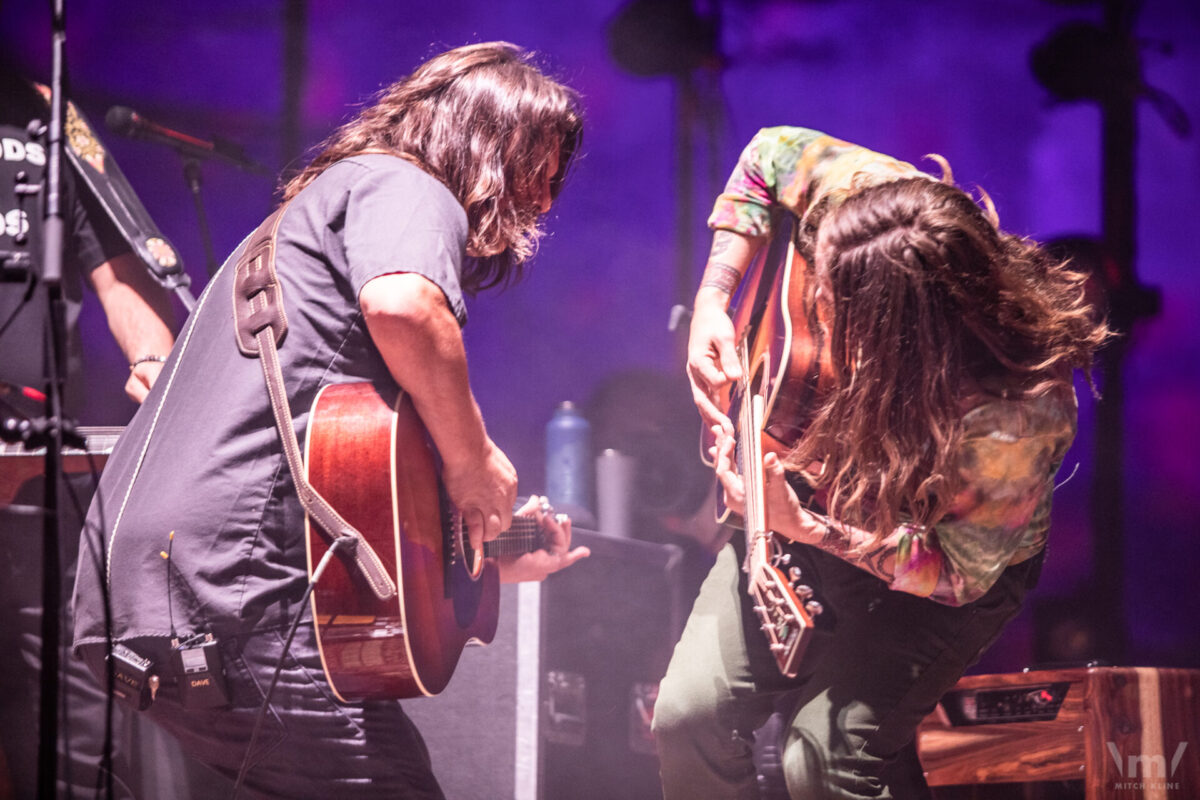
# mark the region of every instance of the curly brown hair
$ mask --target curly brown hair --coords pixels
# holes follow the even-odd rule
[[[290,200],[331,164],[364,151],[384,150],[409,160],[445,184],[466,210],[469,225],[467,253],[471,258],[464,267],[463,288],[472,293],[520,278],[523,263],[535,252],[540,238],[538,196],[555,149],[559,155],[558,169],[551,179],[552,195],[556,196],[582,139],[582,114],[578,94],[548,77],[532,64],[532,54],[508,42],[487,42],[452,49],[429,60],[382,91],[374,102],[318,146],[315,158],[283,187],[283,200]]]
[[[1072,368],[1089,369],[1095,351],[1110,334],[1083,297],[1086,276],[1051,258],[1033,241],[1001,232],[991,202],[984,196],[986,211],[953,183],[913,177],[868,187],[848,197],[840,206],[818,205],[802,223],[800,237],[815,269],[814,311],[827,323],[832,380],[810,425],[785,461],[826,494],[828,510],[835,517],[885,536],[903,521],[928,526],[943,518],[961,483],[954,459],[961,439],[964,401],[979,392],[1008,397],[1035,397],[1051,391],[1069,391]]]

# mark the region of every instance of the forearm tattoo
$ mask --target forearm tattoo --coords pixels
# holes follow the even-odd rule
[[[709,256],[710,260],[713,260],[726,252],[735,240],[736,235],[731,232],[722,230],[715,232]]]
[[[732,295],[742,280],[742,273],[737,269],[729,265],[709,260],[700,286],[715,288],[727,294]]]
[[[817,544],[818,548],[863,569],[880,578],[890,585],[895,580],[894,565],[889,565],[889,557],[895,553],[895,543],[880,542],[866,549],[855,548],[851,541],[851,537],[827,520],[826,527],[821,541]]]

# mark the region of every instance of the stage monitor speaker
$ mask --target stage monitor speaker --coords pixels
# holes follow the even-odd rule
[[[539,583],[503,586],[499,630],[491,646],[467,648],[447,690],[437,697],[404,701],[404,708],[418,725],[428,745],[435,770],[448,800],[607,800],[657,800],[660,796],[657,762],[649,729],[657,688],[685,619],[680,581],[682,552],[677,546],[613,538],[582,530],[575,532],[575,543],[591,547],[591,557]]]

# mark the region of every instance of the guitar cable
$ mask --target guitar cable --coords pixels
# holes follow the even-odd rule
[[[177,641],[178,638],[173,619],[172,567],[171,557],[173,550],[173,544],[175,536],[175,531],[173,530],[169,533],[168,542],[168,547],[166,551],[160,551],[160,556],[164,559],[166,566],[166,585],[168,618],[171,641]]]
[[[337,549],[347,547],[351,553],[356,546],[358,540],[353,536],[340,536],[335,538],[313,572],[292,621],[281,653],[277,661],[268,687],[256,716],[251,735],[229,800],[236,800],[250,767],[250,759],[285,660],[288,654],[296,632],[307,608],[309,599],[323,573]]]

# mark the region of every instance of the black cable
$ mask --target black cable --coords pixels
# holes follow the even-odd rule
[[[276,663],[272,677],[257,714],[251,736],[244,755],[230,800],[236,800],[250,767],[250,759],[273,693],[296,632],[306,609],[311,595],[326,566],[337,549],[342,546],[349,546],[357,540],[351,536],[337,537],[332,543],[313,572],[292,622],[281,653]]]

